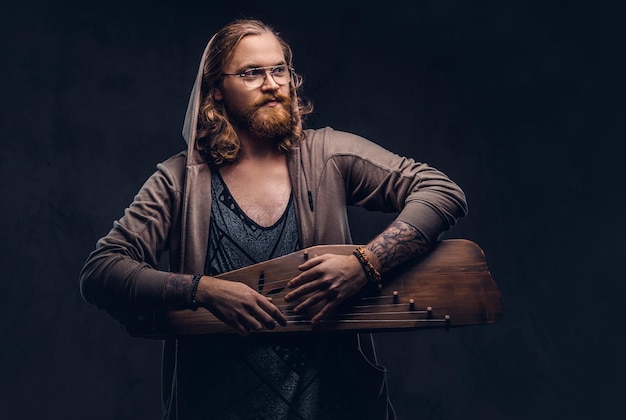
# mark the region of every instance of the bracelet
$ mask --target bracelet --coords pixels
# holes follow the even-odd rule
[[[199,283],[200,280],[203,275],[204,274],[198,274],[193,277],[192,282],[191,303],[191,309],[196,310],[199,306],[198,302],[196,300],[196,295]]]
[[[361,265],[366,275],[369,284],[375,283],[376,284],[380,283],[381,279],[381,274],[374,267],[365,253],[365,247],[359,247],[353,251],[353,256],[354,254]]]

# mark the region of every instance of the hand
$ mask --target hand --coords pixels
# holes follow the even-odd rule
[[[294,311],[299,312],[314,311],[317,304],[322,306],[312,318],[311,322],[315,324],[330,314],[339,304],[359,291],[367,282],[364,271],[355,256],[351,255],[347,256],[343,255],[326,254],[312,258],[297,268],[303,272],[288,282],[287,287],[294,289],[285,295],[285,301],[289,302],[304,297],[302,301],[295,306]]]
[[[260,294],[245,284],[239,282],[219,279],[203,276],[199,283],[196,298],[197,302],[211,311],[215,316],[235,330],[241,335],[246,336],[251,332],[259,331],[265,328],[272,330],[277,322],[284,327],[288,323],[283,313],[275,305],[271,303],[271,299]]]

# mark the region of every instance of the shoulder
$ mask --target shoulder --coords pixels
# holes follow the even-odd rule
[[[335,129],[331,127],[325,127],[320,129],[309,129],[305,130],[305,139],[300,143],[301,148],[316,152],[323,151],[329,154],[349,154],[353,152],[360,152],[372,146],[376,148],[380,148],[376,144],[365,138],[359,135],[348,132]]]
[[[328,126],[318,129],[308,129],[304,131],[305,135],[304,143],[317,144],[328,143],[337,143],[357,141],[367,141],[366,139],[358,135],[344,131],[338,130]]]
[[[156,165],[157,169],[156,174],[161,174],[169,178],[178,179],[182,179],[184,176],[187,163],[187,153],[188,152],[184,151],[172,156]]]
[[[305,130],[305,137],[301,144],[301,148],[303,153],[321,154],[329,158],[340,156],[369,159],[383,156],[390,152],[372,141],[360,135],[344,131],[334,129],[331,127],[325,127],[320,129],[311,129]]]
[[[187,151],[183,151],[176,154],[157,164],[157,169],[172,172],[183,172],[186,166],[187,158]]]
[[[156,169],[149,177],[143,185],[140,195],[143,193],[162,195],[178,194],[182,191],[184,183],[186,163],[186,152],[181,152],[172,156],[161,162],[156,164]]]

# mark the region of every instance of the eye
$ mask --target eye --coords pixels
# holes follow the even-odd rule
[[[249,69],[244,72],[243,71],[243,76],[248,79],[253,79],[264,76],[264,70],[259,68],[251,68],[253,69]]]
[[[279,66],[277,66],[272,69],[272,74],[275,75],[279,76],[284,75],[287,71],[287,66],[283,65]]]

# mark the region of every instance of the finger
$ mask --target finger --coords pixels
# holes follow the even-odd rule
[[[280,309],[270,302],[266,300],[262,300],[258,303],[263,312],[264,316],[264,322],[267,328],[272,329],[275,327],[276,322],[283,326],[287,325],[287,320],[285,316]],[[268,326],[271,325],[271,328]]]
[[[249,335],[249,330],[243,325],[241,316],[230,317],[226,316],[221,312],[214,309],[213,312],[215,316],[231,328],[238,334],[242,336],[246,336]]]
[[[308,283],[313,280],[317,277],[317,271],[309,270],[302,273],[290,280],[287,284],[287,288],[294,288]]]
[[[262,330],[263,326],[261,322],[254,316],[250,314],[240,315],[239,320],[240,318],[240,323],[244,329],[248,332],[254,332]]]
[[[274,319],[271,318],[267,319],[259,320],[264,328],[269,330],[273,330],[276,326],[276,322]]]
[[[254,331],[259,331],[265,328],[271,330],[275,328],[276,324],[276,320],[271,317],[268,313],[261,309],[260,309],[255,313],[253,315],[255,319],[258,323],[258,330]]]
[[[318,292],[310,296],[302,302],[296,306],[293,310],[297,313],[305,311],[311,308],[326,298],[326,294],[322,292]]]
[[[327,315],[331,313],[338,304],[338,301],[334,300],[330,300],[315,316],[312,317],[311,322],[314,325],[326,318]]]
[[[298,266],[299,271],[300,270],[304,272],[295,277],[287,283],[287,287],[291,288],[296,287],[311,281],[320,275],[318,270],[311,270],[326,260],[327,255],[323,255],[321,256],[315,257]]]
[[[308,270],[324,261],[324,257],[323,255],[321,256],[317,256],[309,259],[297,267],[299,270],[304,271]]]
[[[284,298],[287,302],[291,301],[300,297],[311,293],[317,290],[323,289],[323,283],[320,281],[311,281],[300,286],[286,294]]]

